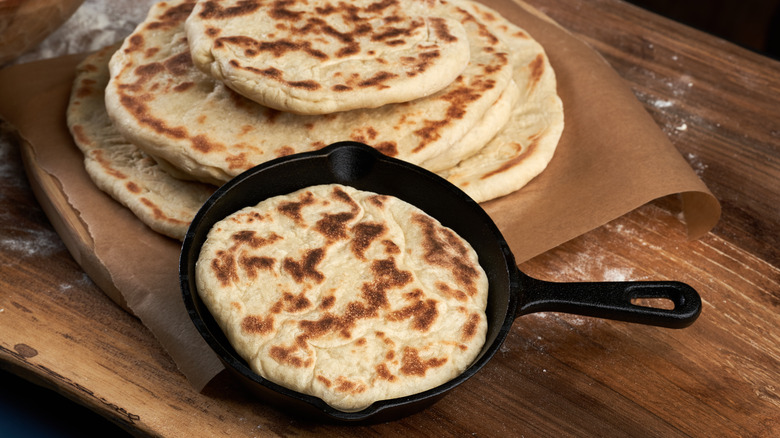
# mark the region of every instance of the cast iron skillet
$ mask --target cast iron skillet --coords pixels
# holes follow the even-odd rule
[[[196,328],[228,369],[267,403],[297,412],[340,421],[388,421],[416,412],[433,403],[448,391],[471,377],[487,363],[500,347],[517,317],[530,313],[547,311],[568,313],[673,328],[683,328],[694,322],[701,310],[701,298],[690,286],[677,282],[550,283],[534,279],[520,272],[506,242],[494,223],[479,205],[449,182],[417,166],[384,156],[371,147],[355,142],[339,142],[315,152],[292,155],[262,164],[241,174],[217,190],[196,215],[184,239],[180,261],[180,280],[185,306]],[[319,399],[287,389],[256,375],[236,353],[197,294],[194,269],[200,249],[211,226],[226,216],[244,207],[256,204],[264,199],[314,185],[340,183],[364,190],[395,196],[420,208],[463,237],[473,246],[489,279],[489,294],[487,307],[488,329],[486,343],[474,363],[458,377],[435,388],[410,396],[377,402],[359,412],[342,412],[329,406]],[[675,309],[668,310],[631,304],[634,298],[659,298],[671,300]]]

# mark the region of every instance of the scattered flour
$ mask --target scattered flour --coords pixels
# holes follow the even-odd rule
[[[688,130],[689,119],[680,119],[683,111],[678,108],[680,103],[694,86],[694,80],[690,75],[684,74],[678,77],[656,77],[656,73],[649,70],[644,74],[662,87],[657,90],[662,96],[657,95],[634,89],[634,93],[638,100],[655,109],[660,110],[661,114],[668,120],[661,122],[661,128],[668,135],[679,135]],[[679,59],[676,54],[671,57],[675,61]]]
[[[674,105],[672,101],[666,100],[660,100],[660,99],[653,102],[650,102],[654,107],[659,108],[668,108]]]
[[[633,269],[627,268],[606,268],[603,273],[603,281],[628,281],[632,279]]]
[[[594,251],[587,250],[577,253],[564,269],[560,271],[561,277],[575,279],[579,281],[623,281],[636,280],[633,268],[629,267],[614,267],[610,266],[611,262],[607,260],[608,254],[603,253],[599,248],[594,248]],[[615,232],[620,233],[624,232],[622,225],[613,225],[607,224],[605,227],[613,226]]]
[[[0,249],[5,252],[12,253],[21,258],[45,258],[63,250],[64,246],[56,232],[48,229],[11,229],[5,228],[0,236]]]
[[[666,87],[671,91],[673,96],[677,97],[681,97],[688,93],[693,86],[693,78],[687,74],[683,74],[682,76],[670,79],[665,82]]]
[[[64,246],[55,231],[49,229],[19,227],[18,218],[14,216],[13,212],[5,211],[0,211],[0,251],[18,258],[42,257],[44,258],[63,250]],[[26,177],[19,164],[18,157],[14,158],[12,152],[13,146],[9,134],[0,132],[0,199],[5,199],[9,193],[17,192],[27,185]]]
[[[106,2],[102,0],[86,0],[66,22],[31,52],[21,56],[13,63],[20,63],[70,54],[94,51],[119,41],[132,32],[137,24],[145,18],[149,8],[158,0],[143,0]]]
[[[134,30],[135,26],[145,18],[149,8],[159,0],[137,0],[126,2],[107,2],[103,0],[86,0],[66,22],[36,47],[29,52],[16,59],[13,63],[21,63],[70,54],[87,52],[96,50],[119,41]],[[0,250],[12,254],[19,258],[46,257],[63,250],[64,246],[57,234],[49,229],[27,229],[18,227],[12,224],[8,214],[0,211]],[[0,131],[0,197],[4,196],[8,188],[17,188],[26,183],[25,177],[15,160],[11,160],[12,143],[9,135]],[[62,285],[61,290],[68,290],[71,285]]]
[[[701,177],[705,171],[709,167],[704,163],[702,162],[698,156],[692,153],[687,153],[685,156],[690,165],[698,176]]]
[[[80,278],[76,278],[75,282],[65,283],[60,284],[59,289],[60,293],[66,293],[75,288],[73,287],[80,288],[87,287],[93,284],[92,280],[86,273],[82,273]]]

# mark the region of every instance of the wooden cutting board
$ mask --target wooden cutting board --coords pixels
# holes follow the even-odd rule
[[[110,273],[103,263],[95,256],[94,242],[85,223],[81,219],[79,214],[68,201],[59,180],[41,167],[32,146],[24,141],[20,141],[20,149],[25,171],[36,198],[49,219],[52,225],[73,257],[82,268],[109,298],[125,310],[132,313],[123,296],[111,279]]]

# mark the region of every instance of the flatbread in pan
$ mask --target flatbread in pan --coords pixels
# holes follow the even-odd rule
[[[307,155],[279,160],[271,165],[261,166],[224,186],[194,221],[192,229],[183,243],[180,261],[180,282],[185,305],[198,330],[230,371],[240,378],[240,382],[268,403],[285,408],[294,414],[347,421],[390,421],[426,408],[480,371],[500,349],[518,317],[535,312],[559,312],[673,328],[683,328],[694,322],[701,312],[701,299],[693,288],[683,283],[671,281],[621,282],[549,283],[528,276],[518,270],[516,261],[499,229],[484,210],[445,181],[406,163],[385,157],[365,145],[347,141]],[[274,197],[334,182],[399,198],[420,208],[470,244],[489,279],[486,312],[488,322],[485,343],[474,361],[463,373],[435,388],[407,396],[374,403],[362,410],[345,412],[324,404],[321,400],[280,386],[260,377],[240,359],[198,294],[197,277],[203,248],[216,224],[237,211]],[[230,253],[225,251],[216,267],[236,265],[226,262],[237,260],[239,251],[277,242],[279,238],[268,235],[246,236],[230,239],[222,232],[220,241],[232,240],[236,248]],[[644,298],[667,299],[675,305],[672,309],[636,305],[635,300]],[[305,207],[297,214],[299,202],[312,205],[304,196],[298,202],[283,208],[293,217],[306,216]],[[313,216],[322,230],[341,228],[324,225],[340,223],[335,217],[322,221]],[[305,277],[316,282],[319,277],[314,271],[322,272],[319,262],[307,264],[316,268]],[[244,258],[246,266],[271,266],[270,262]],[[397,215],[403,229],[409,229],[415,225],[403,215]],[[361,291],[372,292],[377,290],[370,281],[372,277],[362,277],[369,286]],[[407,246],[420,243],[413,233],[408,233]],[[234,269],[219,269],[223,278],[231,278]],[[352,217],[351,208],[345,205],[336,211],[349,213],[341,218]],[[357,239],[358,242],[381,243],[376,239]],[[267,316],[261,325],[270,331]],[[250,218],[256,221],[264,220],[266,216]],[[452,289],[461,289],[457,282]],[[294,304],[293,309],[305,307]]]
[[[323,184],[270,198],[232,214],[214,224],[200,251],[196,268],[197,290],[235,349],[255,372],[269,380],[302,393],[314,395],[341,411],[357,411],[379,400],[415,394],[449,381],[470,365],[485,342],[488,280],[470,244],[417,207],[399,199],[337,184]]]

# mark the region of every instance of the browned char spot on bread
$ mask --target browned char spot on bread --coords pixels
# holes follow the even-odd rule
[[[218,19],[231,18],[250,14],[255,11],[260,7],[262,2],[244,0],[235,6],[225,8],[215,1],[207,1],[203,3],[199,16],[205,19]]]
[[[402,352],[402,366],[400,369],[400,373],[407,375],[424,376],[428,369],[442,366],[447,362],[448,358],[432,358],[425,360],[421,358],[417,349],[410,347],[405,347]]]
[[[479,271],[465,256],[468,248],[452,230],[441,227],[437,227],[431,217],[419,214],[414,216],[413,221],[421,228],[423,235],[424,260],[430,264],[447,268],[451,271],[459,286],[463,288],[468,295],[473,296],[477,291],[476,280],[479,276]]]

